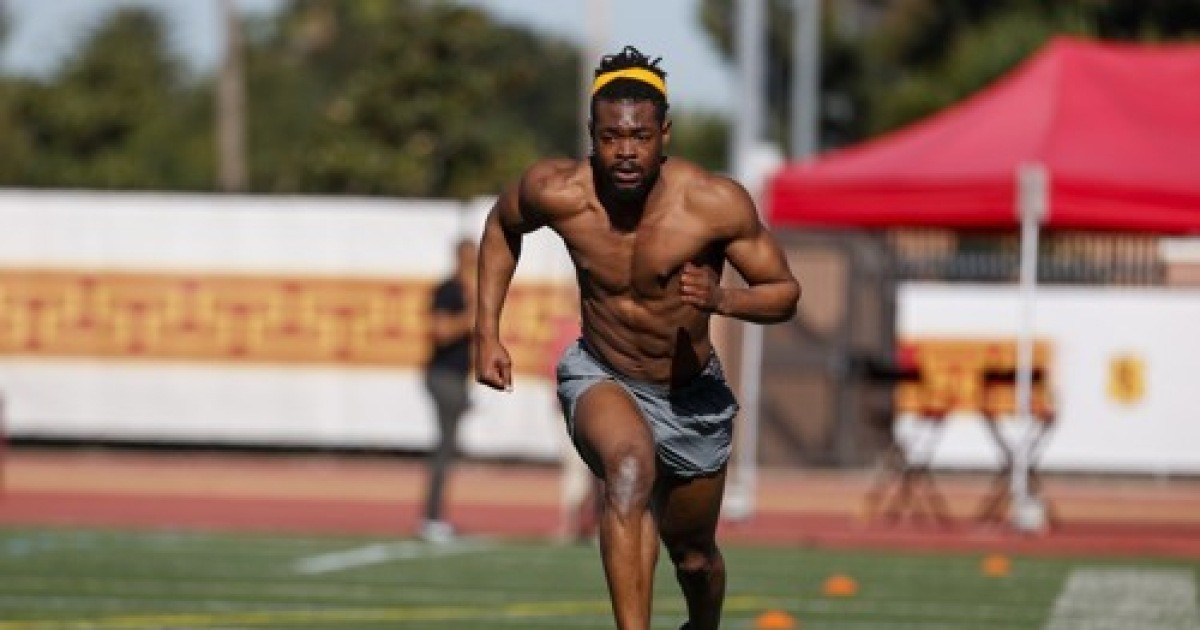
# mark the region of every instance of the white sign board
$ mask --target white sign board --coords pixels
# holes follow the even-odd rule
[[[277,354],[262,360],[213,347],[176,343],[171,352],[153,356],[162,333],[138,333],[136,329],[185,331],[160,320],[189,317],[180,310],[199,312],[191,334],[211,333],[213,339],[262,337],[263,321],[320,320],[323,349],[373,323],[320,305],[326,297],[334,304],[349,290],[412,291],[438,281],[451,270],[454,243],[461,237],[478,237],[490,200],[469,204],[371,199],[18,191],[0,191],[0,342],[0,393],[5,403],[7,432],[12,436],[209,443],[424,448],[433,442],[436,424],[420,370],[426,339],[419,335],[404,342],[414,347],[392,349],[408,358],[404,362],[372,361],[351,354],[314,361]],[[552,386],[543,373],[526,371],[510,394],[475,389],[474,404],[460,434],[465,451],[478,454],[557,459],[562,443],[562,426]],[[513,288],[573,283],[571,263],[554,235],[546,231],[528,237]],[[278,313],[237,313],[238,291],[246,292],[243,280],[297,298],[281,300]],[[105,346],[88,345],[86,334],[105,326]],[[224,333],[206,331],[204,317],[223,318]],[[423,293],[409,301],[408,310],[426,314]],[[163,305],[163,286],[181,306]],[[122,302],[112,296],[120,293],[134,295]],[[376,309],[387,316],[387,303]]]
[[[1040,464],[1044,469],[1172,474],[1200,472],[1200,388],[1194,380],[1200,372],[1200,291],[1156,288],[1090,288],[1042,286],[1036,294],[1035,338],[1048,342],[1051,348],[1050,378],[1058,413]],[[906,283],[900,288],[898,308],[898,335],[902,337],[1015,338],[1018,331],[1019,298],[1016,286]],[[964,412],[950,417],[933,463],[942,467],[993,467],[1000,461],[999,452],[978,416]]]

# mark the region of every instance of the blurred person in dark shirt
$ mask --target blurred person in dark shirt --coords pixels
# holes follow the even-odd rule
[[[455,268],[451,275],[437,285],[433,292],[430,311],[432,349],[425,371],[425,383],[435,407],[438,426],[437,442],[428,456],[428,483],[420,535],[429,542],[448,542],[454,538],[454,530],[445,516],[445,490],[457,445],[457,434],[460,421],[469,406],[468,389],[471,359],[471,338],[475,316],[476,268],[477,246],[473,241],[463,239],[455,245]]]

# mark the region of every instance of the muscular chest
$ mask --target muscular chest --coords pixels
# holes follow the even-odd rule
[[[684,225],[669,225],[665,222],[655,222],[640,226],[632,232],[621,232],[610,230],[598,230],[570,244],[574,260],[582,280],[597,290],[610,294],[650,298],[661,297],[672,284],[683,264],[688,261],[699,262],[711,248],[711,243],[703,234]]]

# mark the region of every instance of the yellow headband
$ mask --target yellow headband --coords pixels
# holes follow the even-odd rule
[[[666,86],[664,80],[656,74],[649,70],[642,68],[627,68],[602,74],[596,77],[593,84],[592,91],[593,95],[613,80],[624,78],[639,81],[647,84],[657,89],[665,97],[667,94]]]

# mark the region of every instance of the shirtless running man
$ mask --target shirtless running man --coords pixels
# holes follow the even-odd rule
[[[486,221],[480,249],[476,332],[476,368],[479,381],[498,390],[512,387],[511,360],[499,336],[501,310],[521,251],[522,235],[546,226],[560,235],[575,265],[581,300],[582,338],[565,351],[557,367],[558,389],[570,435],[590,469],[605,482],[599,547],[618,629],[647,630],[650,624],[653,575],[661,540],[668,552],[687,603],[689,630],[712,630],[719,626],[725,586],[725,566],[715,540],[737,405],[724,377],[708,333],[712,313],[762,324],[785,322],[794,315],[800,290],[777,243],[761,223],[749,194],[736,182],[664,153],[670,134],[664,72],[634,48],[628,46],[619,54],[605,57],[598,68],[592,94],[590,130],[594,153],[586,160],[551,159],[536,163],[497,200]],[[727,260],[747,282],[747,288],[721,287],[719,277]]]

